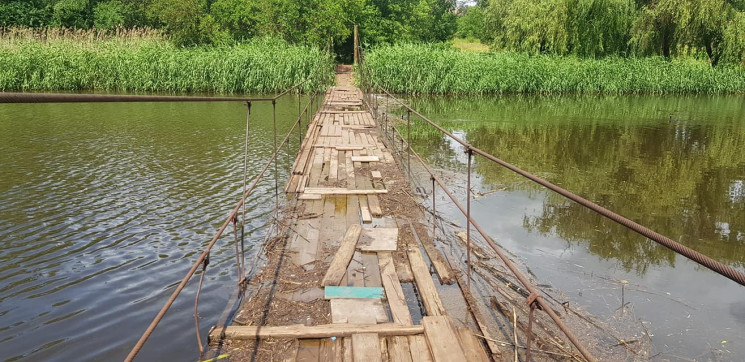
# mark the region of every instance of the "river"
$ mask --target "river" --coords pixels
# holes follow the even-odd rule
[[[0,105],[0,348],[0,357],[10,360],[122,360],[238,200],[242,186],[245,106],[239,103],[146,103],[138,104],[58,104]],[[476,146],[611,209],[742,271],[745,265],[745,102],[737,96],[611,97],[575,96],[509,96],[501,97],[417,97],[410,100],[416,108]],[[473,208],[476,220],[503,246],[529,266],[540,282],[566,292],[567,298],[601,318],[611,318],[621,304],[621,280],[627,281],[623,296],[626,307],[649,331],[655,359],[738,360],[745,352],[745,289],[655,244],[482,159],[475,159]],[[198,357],[193,324],[194,280],[189,284],[140,354],[143,360],[192,360]],[[235,288],[234,250],[229,234],[218,242],[204,283],[200,305],[202,336],[218,320]],[[440,169],[458,175],[451,180],[463,180],[466,159],[460,148],[414,118],[413,147]],[[264,240],[273,205],[274,174],[270,173],[249,201],[247,236],[249,259]],[[250,143],[249,176],[256,175],[272,152],[271,105],[254,103]],[[286,132],[297,113],[297,97],[285,97],[278,102],[279,132]],[[280,158],[279,183],[283,185],[298,145],[295,137],[288,153]],[[463,218],[445,201],[437,209],[455,221]],[[463,194],[463,183],[453,181],[453,186]]]
[[[745,104],[741,96],[573,96],[419,97],[408,99],[414,108],[474,146],[623,215],[732,267],[745,272]],[[715,360],[736,361],[745,356],[745,288],[658,245],[483,158],[474,157],[473,206],[475,218],[496,241],[529,267],[540,283],[563,291],[569,299],[611,325],[623,301],[625,313],[632,313],[649,335],[619,336],[627,340],[651,338],[653,360]],[[412,145],[431,164],[443,170],[462,202],[465,198],[466,156],[462,147],[412,115]],[[440,194],[437,209],[464,226],[463,215]],[[391,114],[401,120],[402,110],[393,110]]]

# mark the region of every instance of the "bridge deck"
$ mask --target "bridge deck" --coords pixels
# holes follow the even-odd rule
[[[384,143],[371,113],[364,108],[360,89],[352,86],[336,86],[327,91],[324,102],[310,124],[285,192],[298,196],[298,201],[281,223],[287,227],[285,234],[267,246],[268,264],[259,276],[252,281],[256,294],[241,307],[232,326],[213,330],[210,335],[211,342],[222,341],[222,353],[229,353],[232,359],[324,361],[328,360],[349,361],[391,360],[398,361],[489,361],[487,353],[470,328],[449,317],[423,255],[427,255],[436,269],[441,283],[452,283],[454,276],[442,256],[432,245],[431,237],[417,219],[422,215],[411,197],[407,196],[409,185],[392,153]]]

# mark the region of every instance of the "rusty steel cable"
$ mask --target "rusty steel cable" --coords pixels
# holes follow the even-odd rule
[[[125,359],[126,362],[132,361],[142,348],[155,329],[198,268],[231,222],[238,214],[248,197],[254,190],[274,160],[279,155],[279,150],[284,143],[287,142],[291,134],[300,122],[300,116],[294,123],[294,124],[272,156],[264,166],[251,185],[248,189],[242,196],[240,200],[220,227],[207,246],[197,259],[166,302],[142,335]],[[307,104],[303,113],[307,112],[309,104]]]
[[[627,228],[632,230],[705,267],[745,287],[745,274],[732,267],[723,264],[699,252],[681,244],[625,217],[536,176],[475,147],[457,137],[434,122],[421,114],[393,95],[373,80],[374,85],[391,97],[404,107],[449,137],[474,153],[482,156],[526,178],[559,194]]]

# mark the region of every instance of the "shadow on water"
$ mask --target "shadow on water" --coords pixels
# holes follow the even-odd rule
[[[471,144],[731,266],[745,271],[745,117],[745,104],[739,96],[632,96],[624,97],[602,96],[510,96],[502,97],[416,97],[409,104]],[[731,340],[745,340],[745,319],[741,318],[745,293],[743,288],[604,218],[480,157],[475,158],[474,206],[476,217],[499,241],[525,261],[539,277],[571,294],[594,313],[610,315],[619,296],[621,279],[633,283],[631,298],[637,317],[650,325],[655,354],[667,358],[677,356],[730,360],[745,353],[745,346]],[[466,157],[462,148],[413,116],[413,146],[432,164],[455,174],[453,185],[457,190],[465,177]],[[452,219],[462,217],[453,208]]]

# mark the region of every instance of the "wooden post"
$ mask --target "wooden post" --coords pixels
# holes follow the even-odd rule
[[[354,35],[353,33],[354,39],[354,47],[353,64],[357,66],[358,60],[358,25],[354,23]]]

